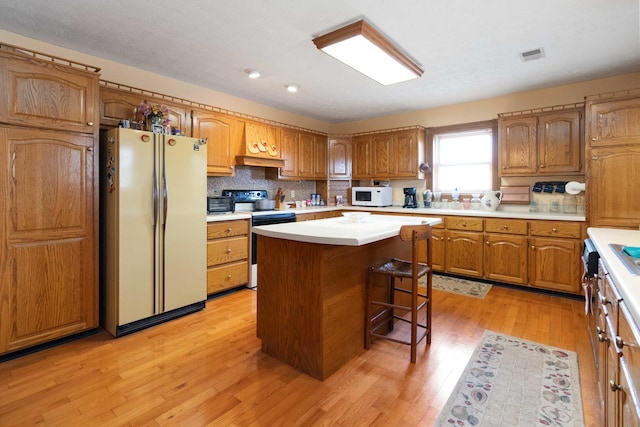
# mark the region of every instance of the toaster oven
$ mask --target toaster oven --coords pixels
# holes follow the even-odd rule
[[[235,208],[234,201],[233,197],[227,196],[222,196],[218,197],[207,197],[207,214],[216,214],[223,213],[234,212]]]

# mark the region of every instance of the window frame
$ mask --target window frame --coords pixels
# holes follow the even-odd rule
[[[427,161],[434,166],[434,137],[438,134],[478,131],[489,128],[491,129],[492,137],[492,157],[491,161],[492,167],[492,189],[497,189],[500,185],[500,177],[498,173],[498,124],[496,119],[483,121],[473,122],[436,127],[428,128],[426,138],[427,146]],[[433,174],[430,174],[427,180],[427,188],[433,188],[434,180]]]

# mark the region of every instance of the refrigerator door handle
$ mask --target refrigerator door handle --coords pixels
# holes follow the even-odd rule
[[[164,223],[166,228],[166,224],[168,205],[168,190],[165,173],[163,171],[163,222]]]

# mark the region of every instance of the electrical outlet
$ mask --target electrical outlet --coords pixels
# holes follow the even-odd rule
[[[295,199],[295,190],[292,190],[291,189],[290,194],[291,199]]]

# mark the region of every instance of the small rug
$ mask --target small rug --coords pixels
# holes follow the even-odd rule
[[[439,416],[435,426],[511,426],[548,426],[563,427],[584,425],[577,356],[574,352],[532,342],[487,330]]]
[[[433,274],[432,277],[432,285],[433,289],[469,296],[484,299],[485,297],[493,285],[475,281]]]

